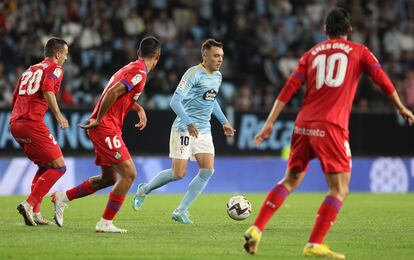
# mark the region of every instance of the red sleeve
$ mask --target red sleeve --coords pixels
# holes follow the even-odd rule
[[[44,76],[43,82],[41,88],[43,93],[46,92],[50,91],[56,93],[56,89],[58,89],[62,80],[63,76],[63,71],[61,67],[59,66],[52,66],[44,70],[45,75]],[[57,86],[56,88],[54,87]]]
[[[128,71],[120,81],[121,82],[126,86],[128,93],[132,89],[138,86],[141,82],[145,82],[146,78],[146,74],[145,70],[139,69],[140,70],[134,69],[136,70],[132,70]]]
[[[389,78],[383,70],[379,62],[376,58],[368,49],[369,48],[364,47],[361,62],[362,60],[362,67],[364,70],[372,79],[377,85],[379,85],[383,93],[387,96],[391,95],[395,90],[395,88],[393,84]]]
[[[307,62],[306,64],[307,56],[307,52],[306,54],[302,56],[300,60],[298,65],[287,81],[284,85],[282,89],[277,98],[279,100],[285,103],[288,103],[293,95],[300,87],[306,80]]]
[[[389,78],[386,74],[381,67],[374,69],[369,75],[377,85],[379,85],[383,93],[387,96],[391,95],[395,90],[395,88],[393,84]]]

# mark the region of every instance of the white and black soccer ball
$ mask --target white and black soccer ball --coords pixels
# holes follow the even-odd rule
[[[227,212],[229,216],[233,219],[238,221],[243,220],[249,217],[251,213],[252,209],[251,204],[245,197],[241,196],[235,196],[231,198],[230,198],[227,204]]]

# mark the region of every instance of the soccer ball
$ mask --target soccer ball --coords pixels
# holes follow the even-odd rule
[[[251,204],[245,197],[241,196],[235,196],[231,198],[230,198],[227,204],[227,212],[229,216],[233,219],[238,221],[243,220],[249,217],[251,213],[252,207],[251,209]]]

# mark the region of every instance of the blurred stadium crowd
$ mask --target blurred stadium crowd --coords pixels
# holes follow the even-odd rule
[[[352,40],[367,45],[379,59],[409,107],[414,108],[414,0],[353,0],[345,1],[323,0],[156,0],[149,1],[131,0],[42,0],[1,0],[0,8],[0,107],[10,107],[13,88],[20,75],[30,65],[43,59],[43,45],[50,36],[62,36],[69,44],[70,57],[64,66],[65,75],[61,93],[61,104],[65,107],[93,107],[110,76],[121,67],[136,58],[136,51],[139,40],[146,35],[155,35],[162,40],[163,46],[161,59],[146,88],[141,100],[147,108],[160,109],[169,109],[169,100],[181,76],[187,68],[200,62],[200,43],[210,36],[224,43],[225,59],[222,68],[223,80],[219,101],[238,110],[270,109],[276,95],[304,52],[314,44],[324,40],[323,25],[325,14],[336,6],[343,6],[351,12],[353,25]],[[390,109],[379,89],[365,76],[361,81],[354,109],[367,110]],[[288,105],[292,108],[299,108],[302,94],[298,94]]]

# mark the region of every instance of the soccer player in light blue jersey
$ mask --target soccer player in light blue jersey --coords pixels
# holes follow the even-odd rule
[[[137,210],[141,207],[144,200],[151,191],[165,185],[170,182],[183,178],[186,174],[188,159],[196,160],[199,167],[199,171],[192,181],[180,204],[172,214],[172,219],[178,222],[186,224],[193,224],[189,217],[188,208],[195,200],[199,194],[203,191],[214,172],[214,147],[212,139],[210,121],[212,113],[222,125],[225,136],[233,136],[236,130],[230,125],[226,117],[223,113],[216,99],[222,80],[222,76],[219,70],[224,58],[223,44],[212,39],[208,39],[202,44],[201,51],[203,60],[201,64],[192,67],[186,71],[177,87],[171,101],[170,106],[177,115],[171,129],[170,142],[170,150],[169,157],[172,158],[172,168],[161,171],[148,183],[142,183],[138,185],[138,189],[133,199],[133,209]]]

